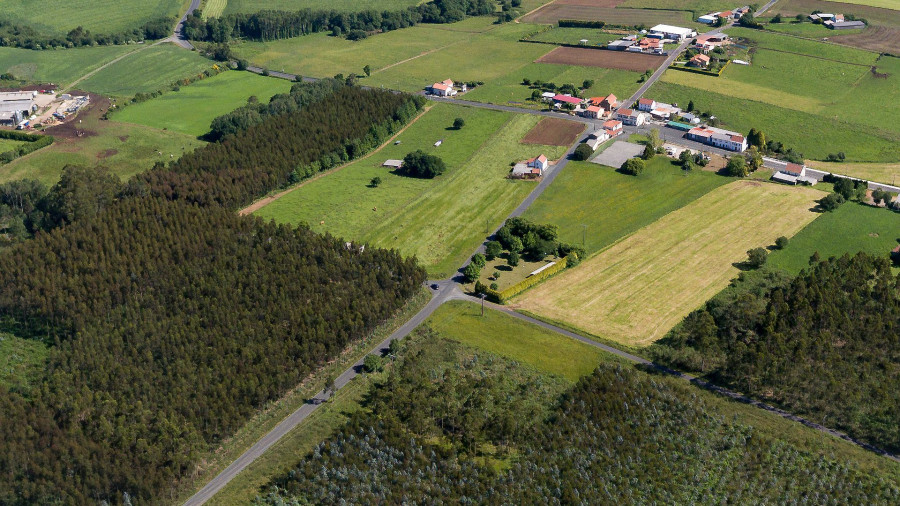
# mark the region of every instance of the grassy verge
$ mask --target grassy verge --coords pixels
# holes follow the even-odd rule
[[[334,361],[321,368],[313,375],[304,379],[292,390],[277,401],[271,403],[245,424],[236,434],[205,456],[199,468],[193,477],[182,484],[177,490],[173,504],[181,504],[213,478],[292,412],[299,408],[310,397],[323,388],[327,377],[331,375],[336,376],[365,355],[376,345],[416,314],[431,298],[430,292],[424,288],[391,319],[380,326],[371,334],[348,348]],[[275,465],[288,466],[294,464],[293,457],[284,457],[287,461],[279,461]],[[267,459],[268,465],[272,466],[272,461]]]

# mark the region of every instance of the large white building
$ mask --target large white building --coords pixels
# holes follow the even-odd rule
[[[739,133],[713,127],[695,127],[688,131],[686,135],[688,139],[693,140],[724,149],[737,152],[744,152],[747,148],[747,141],[745,137]]]
[[[32,114],[37,108],[34,99],[36,92],[0,92],[0,124],[8,126],[14,126]]]
[[[696,32],[689,28],[680,27],[662,24],[652,27],[649,31],[650,36],[657,36],[666,39],[681,41],[696,36]]]

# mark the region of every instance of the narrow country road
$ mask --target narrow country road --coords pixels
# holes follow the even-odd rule
[[[189,15],[200,7],[201,0],[192,0],[186,12],[182,16],[177,24],[172,36],[165,40],[172,42],[185,49],[190,50],[194,48],[194,47],[184,35],[183,30],[185,21]]]

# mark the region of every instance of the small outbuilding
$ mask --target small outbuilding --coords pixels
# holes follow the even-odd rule
[[[381,165],[384,167],[394,168],[397,169],[401,168],[403,164],[403,160],[392,159],[388,159]]]

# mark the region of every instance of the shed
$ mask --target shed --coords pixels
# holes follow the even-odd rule
[[[391,159],[387,159],[382,165],[383,167],[400,168],[401,168],[403,164],[403,160]]]
[[[692,129],[692,125],[680,122],[670,121],[666,123],[666,127],[667,126],[674,129],[684,131],[688,131]]]
[[[866,24],[861,21],[842,21],[840,22],[835,22],[828,25],[827,26],[832,29],[836,30],[849,29],[856,29],[865,28]]]

